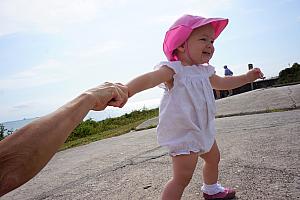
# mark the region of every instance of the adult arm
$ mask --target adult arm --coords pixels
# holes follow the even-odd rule
[[[213,88],[219,90],[227,90],[236,88],[246,84],[254,81],[259,78],[263,78],[263,74],[259,68],[255,68],[249,71],[245,74],[237,76],[229,76],[221,77],[215,74],[210,77],[210,81]]]
[[[120,85],[106,83],[95,88],[88,90],[63,106],[54,112],[30,123],[17,131],[0,142],[0,196],[1,196],[18,187],[26,182],[36,175],[48,162],[67,138],[75,127],[80,123],[90,110],[103,110],[109,105],[121,107],[124,105],[127,100],[127,89]]]

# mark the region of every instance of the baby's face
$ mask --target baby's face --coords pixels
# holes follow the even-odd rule
[[[194,30],[193,31],[187,41],[190,55],[194,63],[191,64],[201,64],[208,63],[211,58],[212,58],[214,51],[214,44],[213,46],[214,38],[214,29],[211,24],[209,24],[198,28]]]

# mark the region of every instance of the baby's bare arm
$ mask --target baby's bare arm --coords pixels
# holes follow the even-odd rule
[[[241,86],[249,82],[246,75],[234,76],[229,76],[221,77],[217,75],[214,75],[210,77],[210,81],[213,88],[219,90],[224,90],[233,89]]]
[[[166,66],[164,66],[159,69],[155,71],[144,74],[135,78],[126,84],[126,85],[128,88],[128,97],[130,97],[137,93],[147,89],[152,88],[160,84],[160,83],[167,82],[171,81],[175,72],[170,68]]]
[[[213,88],[219,90],[224,90],[233,89],[241,86],[254,81],[259,78],[263,79],[264,77],[263,73],[261,72],[259,68],[255,68],[249,71],[245,74],[237,76],[229,76],[221,77],[217,75],[214,75],[210,77],[210,81]]]

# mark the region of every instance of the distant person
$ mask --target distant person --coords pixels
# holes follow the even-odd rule
[[[226,64],[224,67],[225,70],[224,75],[227,76],[233,76],[233,73],[227,66]]]
[[[227,76],[233,76],[233,73],[227,66],[226,64],[224,67],[225,72],[224,70],[224,75]],[[231,89],[229,90],[228,91],[228,96],[231,96],[233,94],[233,90]]]
[[[163,45],[163,49],[168,61],[161,62],[156,66],[154,71],[142,75],[130,81],[127,85],[130,97],[139,92],[154,87],[158,85],[164,89],[164,94],[160,104],[159,117],[159,123],[157,128],[158,142],[161,146],[166,146],[172,159],[173,169],[173,177],[165,186],[162,193],[162,200],[179,200],[190,181],[194,172],[199,156],[204,160],[203,175],[203,179],[204,183],[202,187],[203,195],[205,199],[231,199],[235,197],[235,191],[224,187],[218,183],[218,166],[220,159],[220,153],[215,138],[216,131],[215,130],[214,120],[216,111],[215,102],[212,88],[219,90],[225,90],[235,88],[257,79],[262,76],[260,69],[256,68],[240,76],[222,77],[215,74],[215,68],[208,64],[214,53],[214,42],[226,26],[229,19],[215,18],[206,18],[198,16],[184,15],[175,22],[166,33]]]
[[[117,107],[121,107],[126,103],[128,95],[127,88],[119,84],[106,83],[92,89],[88,90],[77,97],[54,112],[30,123],[24,127],[18,130],[13,134],[0,141],[0,196],[1,196],[20,186],[35,176],[48,162],[67,138],[75,127],[80,123],[90,110],[100,111],[105,109],[108,105]]]

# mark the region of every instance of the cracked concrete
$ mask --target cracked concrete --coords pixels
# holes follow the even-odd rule
[[[291,107],[293,108],[297,108],[297,103],[293,96],[293,91],[290,86],[289,88],[288,86],[288,95],[290,99],[291,99],[293,103]]]
[[[300,199],[300,109],[292,109],[300,107],[300,85],[258,90],[216,101],[219,115],[233,115],[216,119],[217,139],[221,154],[220,172],[219,181],[224,185],[235,188],[237,192],[237,199],[253,200],[258,199]],[[130,133],[116,137],[103,140],[57,153],[42,171],[34,178],[24,185],[1,198],[5,200],[12,199],[48,199],[79,199],[107,199],[111,200],[142,199],[159,199],[163,186],[171,176],[171,161],[165,148],[157,146],[155,129],[150,129]],[[202,161],[200,159],[190,185],[186,188],[182,200],[190,200],[203,199],[200,190],[202,181],[201,172]],[[266,110],[280,110],[285,108],[289,111],[279,112],[261,113]],[[238,113],[247,113],[252,112],[252,114],[238,116]]]

